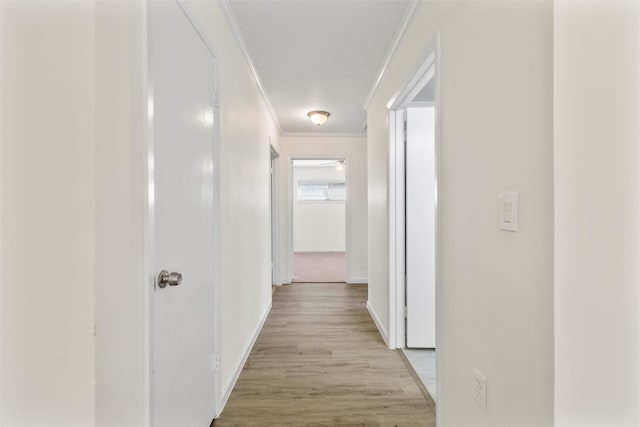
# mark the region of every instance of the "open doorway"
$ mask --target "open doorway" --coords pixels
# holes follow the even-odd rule
[[[347,199],[346,170],[346,158],[324,158],[320,159],[292,159],[292,215],[293,283],[342,283],[346,282],[346,203]]]
[[[278,184],[279,175],[278,162],[279,154],[270,141],[270,198],[271,232],[271,280],[272,286],[281,286],[279,268],[279,237],[280,233],[279,218],[279,197]]]
[[[437,35],[430,44],[423,61],[393,99],[389,101],[390,145],[391,160],[390,165],[390,276],[390,324],[393,336],[391,341],[394,348],[400,348],[420,381],[426,394],[437,403],[437,372],[441,366],[437,351],[438,341],[442,338],[438,333],[438,279],[437,200],[438,196],[437,151],[438,95],[437,76]]]

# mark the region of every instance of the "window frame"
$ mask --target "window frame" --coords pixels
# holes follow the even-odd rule
[[[346,180],[332,179],[304,179],[297,181],[296,190],[296,203],[342,203],[346,202]],[[301,198],[300,188],[305,185],[325,185],[326,189],[324,190],[325,198],[321,199]],[[343,197],[338,199],[330,197],[331,187],[336,187],[336,183],[343,188],[342,195]]]

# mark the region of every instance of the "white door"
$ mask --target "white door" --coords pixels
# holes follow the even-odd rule
[[[215,414],[214,239],[214,136],[215,59],[178,3],[174,1],[150,1],[149,6],[149,67],[151,135],[149,166],[151,177],[149,187],[150,216],[152,223],[152,270],[157,276],[161,269],[182,274],[181,284],[163,287],[157,279],[151,299],[152,424],[156,426],[209,426]]]
[[[279,262],[278,251],[278,241],[277,237],[279,228],[277,223],[278,219],[277,212],[277,199],[276,195],[277,187],[277,180],[276,171],[278,154],[273,147],[271,147],[270,166],[270,201],[271,223],[271,268],[272,284],[279,284],[277,270],[278,272],[277,266]]]
[[[407,320],[406,324],[407,348],[435,348],[435,216],[436,202],[435,147],[435,107],[411,107],[407,109],[406,122],[406,276]]]

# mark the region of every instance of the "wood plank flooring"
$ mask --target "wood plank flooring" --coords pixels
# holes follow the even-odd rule
[[[273,308],[220,418],[215,421],[215,426],[435,426],[435,416],[398,353],[387,349],[366,309],[367,285],[321,284],[304,283],[284,286],[277,289],[273,297]]]

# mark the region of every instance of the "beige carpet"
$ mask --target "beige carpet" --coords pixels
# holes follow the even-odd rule
[[[345,252],[296,252],[294,255],[294,273],[293,282],[326,283],[340,283],[346,281],[345,264]]]

